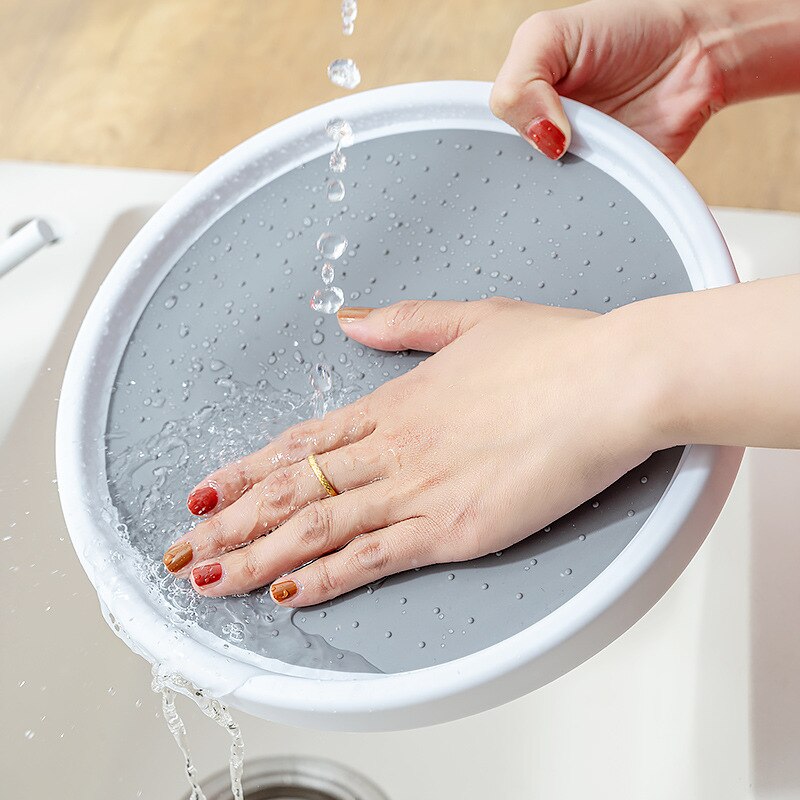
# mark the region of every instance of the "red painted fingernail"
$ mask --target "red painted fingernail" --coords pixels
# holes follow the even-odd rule
[[[187,505],[190,512],[194,515],[203,515],[208,513],[215,508],[218,502],[219,498],[217,490],[212,486],[206,486],[194,490],[188,497]]]
[[[564,134],[555,124],[545,117],[540,117],[533,120],[526,130],[526,135],[543,154],[549,158],[554,160],[560,157],[564,152],[566,139]]]
[[[197,586],[202,587],[215,583],[221,579],[222,575],[222,567],[220,563],[214,563],[196,567],[192,572],[194,581]]]
[[[270,588],[271,595],[276,602],[283,602],[291,598],[297,594],[298,590],[298,586],[293,580],[285,580],[280,582],[272,584]]]

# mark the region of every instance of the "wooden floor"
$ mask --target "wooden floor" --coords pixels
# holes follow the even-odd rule
[[[362,89],[410,81],[453,78],[493,80],[516,26],[536,9],[567,4],[549,0],[362,0],[354,37],[341,36],[337,0],[0,0],[0,159],[26,159],[196,171],[246,137],[280,119],[341,94],[327,80],[324,68],[332,58],[347,55],[356,59],[363,74]],[[709,203],[800,211],[800,95],[756,102],[726,110],[711,121],[680,165]]]

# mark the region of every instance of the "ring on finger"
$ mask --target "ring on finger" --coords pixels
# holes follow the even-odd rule
[[[325,490],[327,494],[331,497],[337,496],[339,493],[323,472],[318,463],[314,454],[310,454],[306,459],[319,482]]]

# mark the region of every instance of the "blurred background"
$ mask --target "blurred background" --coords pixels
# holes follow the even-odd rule
[[[325,67],[332,58],[346,55],[355,59],[361,68],[363,89],[405,82],[444,79],[494,80],[516,27],[537,10],[570,5],[556,0],[360,0],[355,33],[349,40],[341,35],[337,0],[0,0],[0,158],[196,171],[244,139],[279,120],[342,94],[326,78]],[[800,96],[754,102],[725,110],[708,124],[679,165],[710,204],[800,211]]]

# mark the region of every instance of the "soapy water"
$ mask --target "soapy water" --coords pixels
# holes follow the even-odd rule
[[[207,800],[197,778],[197,771],[188,748],[185,725],[175,705],[176,694],[181,694],[193,701],[202,712],[226,731],[231,737],[229,765],[233,800],[244,800],[242,781],[244,758],[244,743],[239,725],[235,722],[227,707],[218,700],[209,696],[203,691],[181,676],[167,672],[159,665],[153,665],[151,689],[161,696],[163,717],[183,757],[187,779],[191,788],[190,800]]]
[[[242,596],[211,598],[200,596],[187,580],[178,579],[166,570],[161,559],[166,548],[198,521],[192,520],[185,506],[188,489],[216,468],[262,448],[290,426],[312,417],[321,417],[328,411],[352,402],[363,394],[363,387],[345,381],[338,371],[320,362],[309,369],[310,392],[302,394],[286,388],[278,389],[263,379],[253,386],[231,379],[226,368],[214,382],[224,391],[223,400],[206,404],[187,417],[166,422],[157,433],[122,450],[107,466],[110,495],[118,498],[115,507],[117,529],[125,546],[120,555],[134,560],[135,569],[156,603],[165,608],[165,617],[180,627],[196,625],[222,639],[224,647],[233,646],[290,664],[319,669],[355,672],[379,672],[376,668],[359,655],[330,646],[323,636],[305,633],[294,622],[295,610],[275,604],[266,587]],[[118,499],[124,495],[134,499],[124,503]],[[117,491],[116,486],[126,486],[126,492]]]

